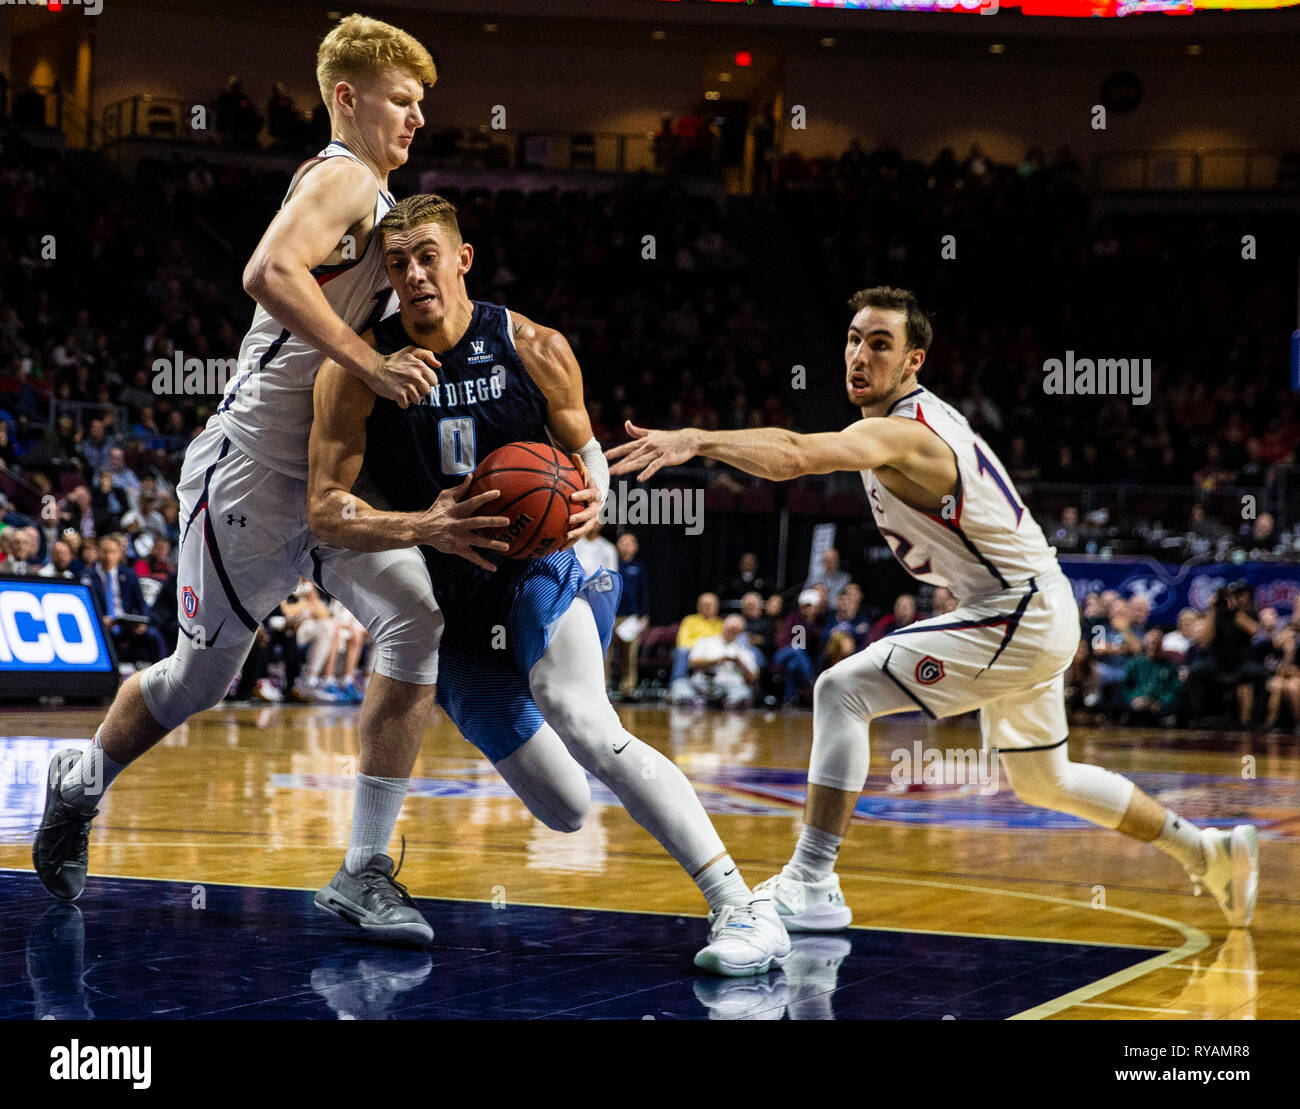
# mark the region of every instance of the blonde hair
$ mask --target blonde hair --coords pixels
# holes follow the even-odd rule
[[[357,14],[342,19],[326,36],[319,46],[316,71],[319,89],[327,108],[333,113],[333,90],[339,81],[352,82],[377,75],[390,68],[402,69],[429,87],[437,81],[436,67],[430,54],[413,36],[387,23]]]
[[[455,204],[446,198],[436,194],[415,194],[398,202],[381,219],[377,227],[382,236],[389,232],[402,232],[426,223],[434,223],[444,228],[456,243],[462,242]]]

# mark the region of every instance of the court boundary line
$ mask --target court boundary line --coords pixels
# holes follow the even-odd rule
[[[850,924],[847,930],[915,934],[1021,942],[1051,943],[1119,949],[1157,951],[1165,956],[1177,950],[1180,958],[1183,950],[1156,945],[1051,937],[941,930],[878,925]],[[310,893],[316,892],[312,887],[287,886],[265,883],[214,881],[192,881],[187,879],[118,874],[92,874],[87,877],[235,888],[248,888]],[[575,911],[648,915],[705,919],[705,914],[665,910],[615,908],[530,901],[506,901],[504,907],[539,908]],[[851,875],[858,879],[912,885],[927,885],[1051,901],[1095,911],[1089,903],[987,887],[963,886],[956,884]],[[493,898],[481,898],[422,896],[416,900],[453,903],[493,904]],[[1183,932],[1183,928],[1164,918],[1116,908],[1112,911],[1134,915],[1173,927],[1175,931]],[[34,871],[11,867],[0,867],[0,874],[35,875]],[[1197,953],[1210,943],[1209,937],[1194,929],[1206,941],[1201,946],[1184,952],[1189,955]]]
[[[1211,944],[1210,937],[1201,930],[1174,920],[1143,912],[1109,905],[1095,907],[1089,902],[1013,890],[920,880],[895,879],[847,873],[840,876],[863,881],[918,885],[927,887],[985,893],[1046,902],[1096,911],[1111,912],[1166,927],[1182,935],[1185,941],[1176,947],[1082,987],[1008,1017],[1009,1020],[1039,1020],[1056,1014],[1157,970],[1166,968],[1184,958],[1197,954]]]

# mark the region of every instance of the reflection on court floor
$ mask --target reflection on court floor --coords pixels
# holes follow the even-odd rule
[[[783,969],[749,981],[701,977],[691,962],[705,935],[704,902],[690,881],[598,783],[585,825],[565,836],[534,819],[490,767],[440,719],[427,734],[398,830],[407,850],[402,876],[436,930],[430,949],[408,952],[375,945],[312,908],[311,895],[337,868],[347,839],[358,751],[355,709],[221,707],[192,720],[121,777],[102,802],[91,836],[91,880],[76,906],[53,902],[30,873],[30,836],[40,817],[48,757],[62,746],[85,747],[99,717],[88,711],[8,712],[0,721],[0,861],[0,1018],[563,1018],[748,1019],[1262,1018],[1293,1016],[1300,1006],[1300,758],[1286,737],[1079,730],[1071,738],[1071,757],[1120,770],[1197,822],[1225,826],[1249,819],[1261,828],[1262,889],[1252,932],[1228,932],[1212,899],[1194,897],[1181,868],[1147,846],[1019,802],[1006,788],[901,785],[891,778],[891,751],[979,744],[970,726],[888,720],[873,728],[873,771],[838,866],[857,927],[839,935],[801,936]],[[778,870],[798,832],[812,728],[807,714],[724,714],[621,709],[627,727],[671,756],[691,779],[749,882]]]

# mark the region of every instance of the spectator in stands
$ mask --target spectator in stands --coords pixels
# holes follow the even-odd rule
[[[892,612],[881,617],[874,625],[871,631],[869,642],[873,643],[896,630],[907,627],[917,621],[916,596],[906,592],[896,598]]]
[[[1167,633],[1162,640],[1162,651],[1181,666],[1193,644],[1198,643],[1200,615],[1194,608],[1181,609],[1176,620],[1175,629]]]
[[[273,637],[266,621],[258,628],[234,690],[229,699],[244,701],[254,699],[270,703],[283,702],[283,694],[269,679],[268,673]]]
[[[60,505],[60,518],[65,527],[84,537],[96,535],[92,495],[90,489],[83,485],[78,485],[68,491]]]
[[[17,456],[14,445],[11,440],[8,422],[0,415],[0,470],[11,469],[17,460]]]
[[[618,571],[619,558],[615,545],[603,536],[600,531],[596,531],[577,541],[573,547],[573,552],[587,575],[593,575],[603,568],[610,571]]]
[[[743,639],[745,619],[737,613],[726,616],[719,634],[700,638],[689,651],[689,677],[680,679],[672,685],[672,701],[677,704],[690,703],[720,704],[729,709],[748,706],[753,699],[753,688],[759,677],[759,669],[748,646]]]
[[[744,638],[754,655],[756,663],[761,667],[766,664],[773,650],[775,631],[773,620],[765,613],[763,599],[760,593],[752,591],[742,595],[740,614],[745,621]]]
[[[344,703],[361,704],[364,695],[363,690],[364,679],[361,673],[360,664],[362,653],[370,638],[364,626],[338,599],[330,601],[329,610],[335,625],[337,642],[336,653],[329,660],[323,692]],[[337,654],[340,650],[344,654],[342,674],[337,674]],[[357,684],[360,677],[363,684]]]
[[[1267,676],[1261,665],[1252,657],[1251,642],[1259,627],[1251,602],[1249,588],[1243,581],[1216,591],[1203,621],[1200,644],[1205,650],[1205,655],[1189,665],[1188,694],[1193,723],[1215,717],[1218,697],[1222,692],[1232,691],[1235,701],[1237,723],[1244,728],[1249,726],[1253,716],[1257,687],[1262,687]]]
[[[167,531],[166,521],[158,510],[156,496],[142,494],[137,498],[136,507],[123,515],[121,525],[122,529],[129,532],[133,539],[143,533],[155,536],[165,536]]]
[[[295,637],[298,648],[305,653],[305,660],[297,682],[289,689],[289,700],[311,703],[334,703],[338,698],[323,691],[327,673],[332,672],[338,644],[337,630],[328,607],[310,581],[302,579],[293,595],[281,604],[280,609],[286,620],[286,631]]]
[[[75,577],[80,580],[98,564],[98,542],[95,536],[82,537],[76,548],[74,560],[70,567]]]
[[[217,97],[216,130],[218,136],[238,146],[251,146],[255,144],[263,122],[242,87],[240,80],[237,76],[230,76],[226,90]]]
[[[1094,627],[1091,649],[1095,663],[1094,674],[1095,686],[1085,695],[1084,703],[1087,708],[1103,712],[1114,703],[1118,688],[1123,680],[1128,659],[1142,651],[1141,639],[1135,634],[1128,601],[1112,591],[1108,591],[1109,595],[1103,594],[1102,601],[1108,612],[1105,624]]]
[[[1275,529],[1275,519],[1271,513],[1263,512],[1254,521],[1243,525],[1242,530],[1244,534],[1244,546],[1248,549],[1250,557],[1266,557],[1273,554],[1278,542]]]
[[[268,133],[274,145],[287,145],[295,143],[301,138],[301,121],[297,114],[294,102],[282,82],[275,81],[268,101],[266,117]]]
[[[89,472],[98,473],[109,465],[109,455],[115,444],[107,434],[103,418],[97,418],[90,421],[88,433],[80,440],[77,450],[84,461]]]
[[[823,668],[834,665],[865,647],[870,639],[872,623],[861,611],[862,589],[851,582],[837,597],[834,620],[827,632]]]
[[[820,561],[820,566],[811,573],[802,587],[806,590],[825,585],[828,600],[836,598],[850,582],[850,575],[841,569],[839,551],[832,547],[823,552]]]
[[[112,476],[113,487],[124,493],[130,506],[135,506],[141,485],[140,477],[127,466],[125,452],[122,447],[115,446],[110,449],[108,459],[108,468]]]
[[[1289,622],[1277,630],[1272,641],[1271,673],[1266,682],[1267,706],[1263,727],[1267,730],[1277,730],[1282,703],[1284,699],[1290,713],[1292,731],[1300,731],[1300,667],[1296,644],[1300,638],[1300,597],[1292,599],[1295,608]]]
[[[155,538],[147,556],[138,560],[135,566],[136,575],[140,578],[152,578],[159,581],[165,581],[175,569],[171,558],[172,548],[169,540],[162,536]]]
[[[1116,710],[1122,722],[1148,723],[1157,721],[1163,726],[1171,726],[1176,722],[1182,707],[1182,692],[1177,665],[1163,654],[1162,633],[1157,629],[1151,629],[1142,637],[1142,651],[1127,661],[1122,682],[1118,688]]]
[[[0,573],[20,575],[36,575],[41,565],[38,559],[39,535],[35,527],[19,527],[9,526],[0,531]]]
[[[59,539],[52,544],[50,550],[50,561],[37,572],[43,577],[55,577],[72,579],[76,576],[72,570],[73,560],[73,553],[71,545],[65,539]]]
[[[757,555],[753,552],[746,552],[740,556],[737,574],[725,581],[718,590],[722,603],[730,604],[740,600],[744,594],[751,591],[764,592],[766,588],[766,582],[760,574]]]
[[[1081,545],[1078,508],[1074,506],[1067,506],[1062,509],[1060,519],[1057,523],[1048,525],[1046,529],[1048,542],[1060,553],[1078,552]]]
[[[642,632],[648,623],[650,607],[649,600],[648,575],[643,564],[639,559],[639,543],[634,533],[625,532],[617,538],[618,569],[623,583],[615,625],[606,662],[607,676],[614,655],[619,655],[620,673],[619,691],[624,698],[632,698],[638,686],[638,655]],[[625,633],[632,629],[641,629],[629,639],[624,639],[620,632],[621,627]]]
[[[689,651],[699,640],[708,636],[721,635],[722,621],[719,616],[719,599],[715,593],[707,592],[698,595],[696,612],[685,617],[680,623],[677,635],[671,679],[672,683],[687,676]]]
[[[666,115],[662,117],[660,128],[655,134],[652,141],[652,149],[656,173],[665,174],[674,172],[677,168],[678,148],[677,137],[674,132],[672,116]]]
[[[162,502],[160,513],[164,521],[165,529],[162,535],[170,541],[175,550],[179,545],[179,506],[177,501],[170,497]]]
[[[773,665],[784,673],[784,704],[791,707],[801,699],[811,703],[811,687],[814,677],[814,660],[822,654],[825,622],[822,595],[815,589],[805,589],[798,595],[797,608],[789,614],[782,629],[776,636],[777,651],[773,659]]]
[[[129,506],[126,495],[114,487],[112,471],[102,468],[98,473],[96,488],[91,495],[95,533],[100,536],[117,531]]]
[[[1140,641],[1145,634],[1149,623],[1151,606],[1149,599],[1145,594],[1136,593],[1128,599],[1128,612],[1132,632]]]
[[[1191,508],[1189,518],[1189,534],[1193,537],[1211,541],[1215,541],[1228,533],[1227,528],[1217,521],[1207,517],[1204,505],[1196,502]]]
[[[121,658],[129,656],[148,663],[158,662],[166,653],[165,642],[157,627],[153,625],[135,573],[122,562],[126,543],[120,534],[103,536],[99,542],[100,554],[99,564],[87,572],[83,580],[96,593]]]

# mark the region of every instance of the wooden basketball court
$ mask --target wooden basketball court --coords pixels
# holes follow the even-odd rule
[[[347,982],[380,981],[385,1015],[512,1015],[585,1015],[583,1005],[665,1016],[926,1016],[1106,1019],[1292,1018],[1300,1011],[1300,763],[1295,737],[1081,728],[1071,738],[1071,756],[1129,774],[1151,793],[1197,823],[1255,822],[1261,830],[1261,893],[1250,932],[1229,930],[1211,897],[1196,898],[1181,868],[1154,848],[1018,802],[1007,788],[900,788],[890,780],[903,751],[977,747],[977,727],[897,718],[873,726],[873,773],[838,868],[855,921],[849,936],[803,939],[801,959],[744,989],[699,977],[688,956],[705,941],[704,902],[687,876],[596,782],[587,825],[569,836],[542,827],[441,715],[428,733],[397,831],[405,840],[404,881],[436,929],[428,955],[376,948],[310,906],[310,893],[330,879],[346,846],[358,749],[354,708],[224,706],[201,714],[120,777],[106,797],[91,836],[90,881],[74,913],[47,896],[31,873],[30,842],[43,802],[45,765],[55,749],[86,744],[102,712],[12,710],[1,713],[0,885],[11,908],[4,917],[0,1016],[31,1016],[54,993],[98,1016],[211,1012],[193,999],[194,975],[244,971],[242,986],[225,1000],[245,1009],[294,1001],[285,1015],[329,1016]],[[663,750],[687,772],[751,885],[780,869],[797,835],[812,728],[809,714],[739,714],[634,708],[620,710],[629,730]],[[187,969],[154,980],[147,995],[134,994],[152,927],[188,953]],[[305,953],[301,981],[269,989],[245,947],[263,942]],[[462,965],[499,976],[487,994],[463,981],[455,998],[433,994],[428,965]],[[597,998],[574,972],[599,965],[609,988]],[[559,967],[540,991],[537,958]],[[528,980],[527,1001],[511,994]]]

